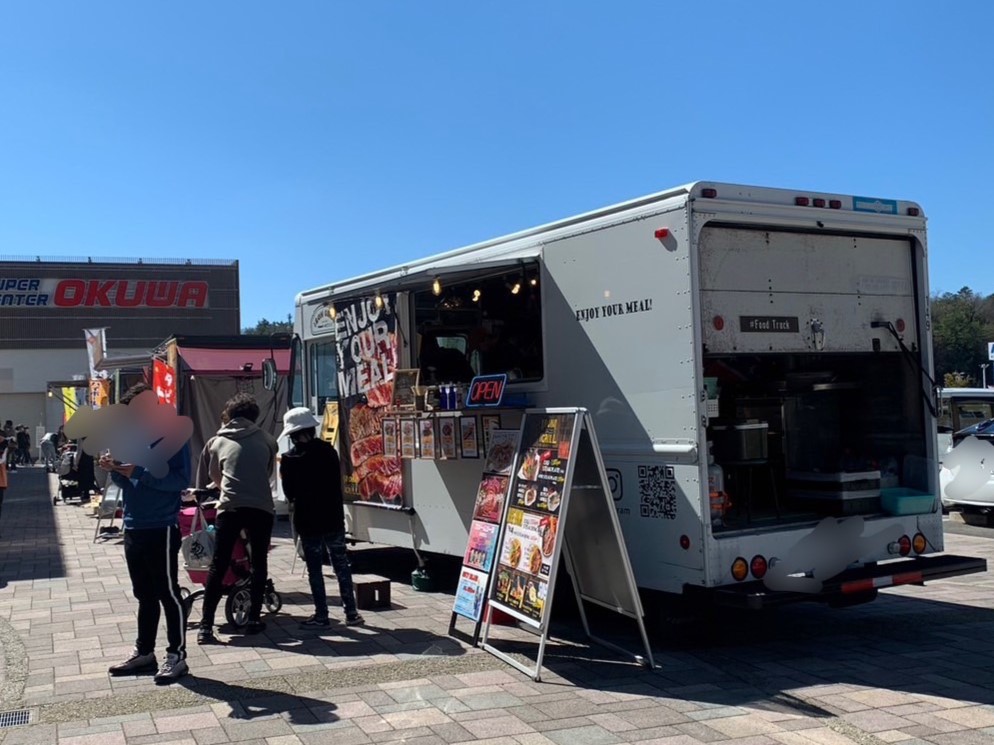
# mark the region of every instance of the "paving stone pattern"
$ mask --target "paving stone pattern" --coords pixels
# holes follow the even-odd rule
[[[30,709],[31,724],[0,730],[1,744],[48,743],[75,745],[250,743],[272,745],[399,743],[426,745],[473,742],[497,745],[611,745],[615,743],[775,745],[877,745],[884,743],[959,745],[994,742],[994,582],[989,574],[945,580],[927,586],[888,590],[873,604],[842,610],[814,606],[782,609],[771,615],[724,614],[710,622],[671,624],[653,634],[657,670],[645,670],[611,652],[584,644],[574,619],[557,621],[541,682],[533,681],[489,654],[446,635],[453,597],[445,592],[419,593],[395,580],[392,609],[366,612],[367,626],[301,631],[297,624],[312,612],[301,561],[294,562],[287,523],[278,521],[270,559],[271,575],[285,602],[279,614],[266,616],[267,632],[253,637],[221,632],[222,646],[198,648],[190,632],[190,675],[174,686],[156,687],[149,676],[110,679],[105,669],[130,651],[135,631],[135,610],[119,538],[93,543],[94,521],[80,507],[51,503],[52,478],[36,467],[13,472],[0,525],[0,709]],[[535,651],[534,636],[501,626],[494,631],[503,648],[522,659]],[[947,534],[947,551],[993,558],[988,538]],[[602,631],[637,651],[636,638],[620,624]],[[329,571],[328,588],[332,598],[337,587]]]

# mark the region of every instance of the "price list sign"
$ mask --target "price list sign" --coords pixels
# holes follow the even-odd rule
[[[509,503],[495,558],[495,581],[491,584],[490,597],[492,605],[534,626],[544,627],[548,614],[549,586],[553,579],[561,541],[560,512],[565,502],[571,452],[577,418],[575,413],[529,416],[524,423],[518,447],[517,467],[510,477]]]
[[[515,430],[493,430],[484,465],[484,472],[477,491],[467,547],[453,608],[453,623],[457,614],[479,623],[481,616],[483,601],[487,593],[501,524],[504,514],[511,471],[517,447],[519,432]],[[450,622],[450,633],[453,626]]]

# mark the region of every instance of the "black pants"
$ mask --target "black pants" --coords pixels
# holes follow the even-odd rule
[[[268,576],[268,552],[273,528],[274,516],[272,512],[253,508],[243,508],[235,510],[226,510],[219,513],[215,523],[215,549],[204,593],[202,623],[205,628],[213,625],[216,608],[221,598],[223,581],[230,565],[232,552],[242,530],[247,534],[252,572],[250,590],[250,608],[247,621],[254,622],[260,620],[263,597]]]
[[[174,526],[165,528],[126,530],[124,534],[124,551],[134,594],[138,601],[138,634],[135,645],[140,654],[154,653],[160,616],[160,606],[165,614],[168,644],[167,652],[177,654],[181,659],[186,657],[185,640],[185,618],[178,582],[178,556],[180,545],[179,527]]]

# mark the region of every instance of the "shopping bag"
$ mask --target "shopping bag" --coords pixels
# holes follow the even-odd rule
[[[215,535],[213,531],[208,529],[205,521],[200,510],[198,510],[192,525],[190,534],[182,539],[181,548],[187,569],[208,569],[214,554],[215,542]]]

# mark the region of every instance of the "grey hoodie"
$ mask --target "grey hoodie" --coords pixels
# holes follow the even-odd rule
[[[278,447],[275,439],[246,418],[235,418],[225,425],[206,443],[202,452],[197,473],[197,488],[205,488],[211,483],[220,488],[219,511],[251,508],[274,512],[271,484]]]

